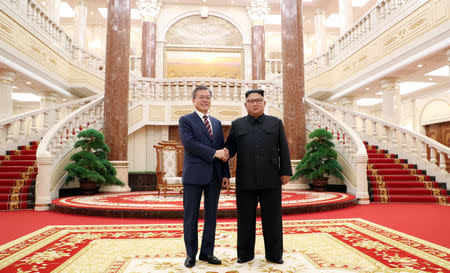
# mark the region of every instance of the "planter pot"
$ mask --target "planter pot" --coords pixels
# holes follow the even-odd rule
[[[328,177],[323,177],[319,178],[313,179],[313,189],[316,191],[326,191],[328,183]]]
[[[79,180],[80,186],[80,194],[85,195],[92,195],[97,193],[97,187],[96,183],[89,180]]]

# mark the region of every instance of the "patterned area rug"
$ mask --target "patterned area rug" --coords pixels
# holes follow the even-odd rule
[[[183,265],[185,254],[182,236],[182,224],[153,225],[79,226],[49,226],[0,247],[0,272],[7,272],[123,272],[127,273],[138,272],[142,273],[147,272],[331,272],[335,273],[352,272],[450,272],[450,249],[442,247],[361,219],[344,219],[340,220],[284,221],[284,264],[280,265],[267,262],[264,258],[264,250],[261,226],[257,226],[256,258],[247,264],[236,264],[236,222],[218,222],[215,255],[222,259],[222,265],[214,266],[198,260],[194,269],[187,270]]]
[[[67,197],[53,200],[53,204],[61,206],[82,207],[100,209],[142,210],[167,210],[171,211],[178,210],[183,210],[182,195],[178,194],[170,194],[166,197],[159,195],[155,192],[129,192],[127,193],[103,194],[88,196],[83,196]],[[344,202],[355,199],[354,195],[334,192],[291,191],[283,191],[282,198],[282,207],[288,207],[309,206],[313,205]],[[219,206],[219,210],[236,210],[235,197],[234,193],[229,195],[224,192],[220,195]],[[200,206],[203,208],[203,201]]]

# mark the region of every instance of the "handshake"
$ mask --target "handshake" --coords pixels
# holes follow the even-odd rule
[[[224,162],[226,162],[229,158],[229,153],[228,149],[224,148],[220,150],[216,150],[214,157],[215,158],[217,158],[223,161]]]

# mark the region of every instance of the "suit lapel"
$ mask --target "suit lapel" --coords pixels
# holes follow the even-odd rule
[[[195,111],[193,114],[193,120],[199,125],[203,132],[207,137],[209,140],[210,138],[210,136],[203,121],[198,115]],[[214,127],[212,127],[213,129],[214,130]],[[212,132],[214,133],[214,131]]]

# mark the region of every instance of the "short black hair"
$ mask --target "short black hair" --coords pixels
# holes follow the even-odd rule
[[[261,95],[262,96],[264,96],[264,90],[256,89],[252,90],[250,90],[245,93],[245,97],[247,98],[250,94],[255,93],[257,93]]]
[[[193,100],[194,99],[196,95],[197,91],[202,90],[208,90],[210,94],[210,97],[212,97],[212,91],[205,85],[198,85],[198,87],[197,85],[193,91],[192,96]]]

